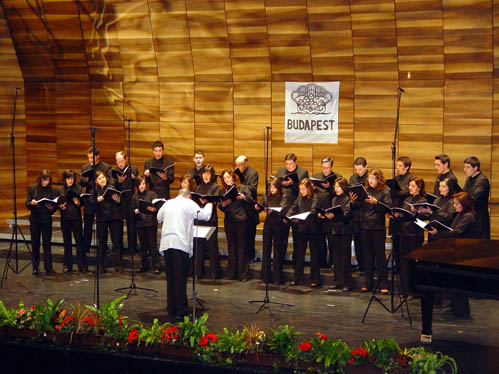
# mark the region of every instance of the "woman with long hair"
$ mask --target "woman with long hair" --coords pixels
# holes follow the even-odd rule
[[[385,219],[386,208],[380,204],[380,202],[387,206],[391,207],[392,203],[389,189],[386,184],[383,174],[380,168],[374,168],[369,171],[365,186],[368,196],[364,201],[357,201],[361,206],[361,235],[363,246],[365,284],[361,291],[366,292],[372,289],[374,285],[374,264],[376,264],[378,286],[382,294],[388,294],[388,281],[385,251],[385,240],[386,236]],[[350,197],[352,201],[356,201],[358,196],[352,193]]]
[[[439,196],[434,200],[433,204],[438,206],[441,208],[433,212],[429,208],[423,211],[424,213],[429,214],[429,220],[437,220],[445,225],[450,226],[456,214],[454,207],[453,201],[452,197],[456,191],[456,184],[455,180],[449,178],[445,178],[439,182]],[[428,242],[440,239],[441,237],[440,232],[434,235],[430,234],[428,236]]]
[[[158,248],[157,243],[157,226],[158,222],[156,217],[158,208],[149,206],[148,205],[146,213],[139,210],[140,200],[152,203],[153,200],[157,198],[156,192],[150,190],[146,178],[139,174],[135,179],[136,192],[133,196],[132,203],[132,207],[135,217],[134,221],[140,245],[140,250],[141,266],[136,272],[145,272],[148,268],[148,254],[151,256],[153,269],[154,274],[160,274],[160,265]]]
[[[64,248],[64,262],[63,273],[72,272],[73,263],[72,244],[72,233],[74,238],[76,247],[77,261],[79,272],[88,272],[86,254],[83,250],[82,223],[80,200],[79,196],[81,195],[82,189],[76,182],[76,174],[72,169],[64,170],[62,179],[63,185],[59,190],[59,195],[65,195],[64,203],[58,205],[61,212],[61,228],[63,236]]]
[[[39,272],[40,248],[40,235],[42,238],[43,244],[44,268],[47,275],[54,274],[52,263],[51,248],[52,226],[52,215],[57,208],[56,203],[39,204],[36,202],[44,198],[53,200],[56,196],[56,192],[52,187],[52,183],[51,174],[49,170],[43,168],[37,178],[37,183],[28,187],[27,199],[25,204],[30,210],[30,232],[32,245],[33,267],[32,273],[37,276]]]
[[[296,231],[296,242],[295,264],[293,280],[290,284],[292,286],[302,284],[304,271],[306,249],[308,243],[310,250],[310,277],[309,286],[312,288],[319,287],[321,283],[320,276],[319,252],[317,236],[318,228],[317,216],[318,196],[315,194],[313,185],[309,178],[304,178],[299,183],[298,190],[299,194],[294,203],[288,212],[288,216],[309,212],[311,213],[303,220],[291,221],[290,223]]]
[[[261,279],[266,283],[274,282],[275,284],[279,285],[284,283],[283,267],[287,246],[289,229],[287,231],[287,226],[282,219],[282,214],[286,214],[291,206],[291,199],[289,194],[283,194],[283,190],[280,178],[275,178],[269,183],[268,192],[268,196],[263,195],[260,204],[255,204],[255,209],[258,211],[266,210],[266,217],[263,228],[263,247],[261,271]]]
[[[216,280],[222,276],[222,274],[219,257],[218,234],[218,217],[216,207],[217,203],[215,201],[210,219],[207,221],[200,220],[195,222],[197,225],[214,227],[215,230],[207,241],[202,239],[197,240],[197,246],[198,252],[196,258],[196,268],[197,276],[201,278],[204,277],[204,265],[205,253],[208,253],[209,261],[210,275],[212,280]],[[196,189],[196,193],[208,196],[218,196],[220,193],[220,189],[216,181],[215,168],[211,165],[207,163],[200,171],[201,182]],[[196,200],[200,207],[204,207],[209,201],[205,199],[201,198]]]
[[[331,220],[330,231],[326,233],[329,243],[332,243],[334,275],[335,282],[329,289],[341,289],[345,292],[349,291],[352,287],[351,282],[351,271],[350,267],[351,259],[351,240],[353,229],[351,219],[352,214],[350,198],[347,193],[348,189],[348,181],[342,177],[335,181],[334,186],[335,196],[332,200],[332,207],[340,206],[342,214],[326,213],[325,218]],[[318,217],[323,218],[322,213]]]
[[[400,214],[398,217],[402,223],[401,228],[400,251],[400,258],[395,260],[400,264],[400,278],[402,287],[402,293],[406,298],[409,293],[408,261],[406,257],[409,253],[423,245],[424,241],[424,230],[414,222],[416,217],[422,220],[428,219],[428,215],[413,207],[414,204],[427,202],[425,190],[425,184],[423,178],[417,177],[412,177],[409,182],[409,194],[411,195],[404,200],[404,208],[409,209],[415,214],[415,217],[405,221],[400,218]]]
[[[228,279],[238,279],[242,281],[249,281],[249,268],[247,252],[245,248],[246,222],[248,218],[246,211],[253,200],[249,189],[246,185],[241,185],[238,177],[233,170],[226,169],[221,172],[222,184],[221,194],[226,194],[234,185],[238,192],[236,198],[223,200],[219,205],[219,209],[224,212],[224,225],[228,248],[228,263],[227,272],[225,276]]]
[[[190,174],[185,174],[180,177],[179,183],[179,187],[180,189],[184,188],[189,190],[189,191],[193,192],[196,190],[197,186],[194,176]]]
[[[123,222],[119,211],[120,197],[117,193],[112,194],[110,199],[107,199],[103,196],[108,188],[112,188],[106,175],[100,171],[96,171],[96,184],[98,209],[97,214],[98,259],[99,265],[99,271],[104,274],[107,270],[104,258],[108,233],[110,233],[114,258],[114,264],[116,272],[123,272],[123,267],[121,255],[121,237]]]

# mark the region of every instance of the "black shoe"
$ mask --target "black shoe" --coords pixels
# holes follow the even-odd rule
[[[88,267],[83,268],[79,269],[79,272],[82,273],[87,273],[89,272]]]
[[[147,269],[143,267],[139,267],[141,268],[138,268],[134,271],[137,273],[142,273],[147,271]]]
[[[39,275],[39,271],[35,269],[33,270],[32,271],[32,275],[38,276]]]
[[[71,273],[72,271],[72,269],[70,268],[64,267],[63,272],[64,273]]]
[[[116,268],[115,266],[115,271],[119,273],[123,273],[124,271],[124,270],[123,266],[117,266]]]
[[[46,270],[45,274],[48,275],[55,275],[55,271],[52,269],[50,270]]]

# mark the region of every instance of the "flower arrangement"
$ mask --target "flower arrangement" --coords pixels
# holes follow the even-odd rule
[[[379,368],[388,374],[400,369],[409,370],[414,374],[457,374],[457,366],[454,359],[439,352],[435,353],[427,352],[422,348],[408,348],[403,351],[392,338],[367,341],[361,346],[353,349],[339,339],[332,339],[318,331],[310,338],[297,343],[297,338],[302,334],[290,326],[284,325],[266,332],[256,325],[245,326],[242,330],[231,331],[225,328],[218,334],[208,331],[206,326],[207,314],[192,322],[187,316],[177,327],[169,323],[161,324],[156,318],[150,328],[143,326],[139,323],[131,323],[127,317],[120,314],[123,304],[123,296],[99,307],[83,306],[79,303],[72,304],[67,310],[62,308],[63,300],[55,302],[49,299],[44,303],[27,307],[21,301],[16,308],[8,309],[0,300],[0,334],[5,331],[5,327],[18,331],[28,330],[35,333],[26,337],[46,339],[49,332],[56,338],[75,334],[80,336],[79,342],[85,334],[97,338],[91,346],[101,349],[138,349],[140,345],[151,348],[150,352],[158,353],[160,347],[172,347],[165,354],[179,353],[183,349],[188,356],[208,364],[233,365],[248,361],[249,355],[273,357],[271,365],[293,367],[297,373],[301,370],[309,372],[332,373],[351,372],[352,368],[367,366]],[[254,365],[269,364],[267,362],[256,360]],[[108,339],[114,339],[112,345]]]

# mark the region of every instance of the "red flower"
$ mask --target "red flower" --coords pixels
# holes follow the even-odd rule
[[[327,341],[328,339],[329,338],[325,335],[319,332],[317,332],[314,334],[318,336],[320,340]]]
[[[199,345],[203,347],[206,347],[209,343],[209,339],[204,336],[200,338]]]
[[[123,326],[123,320],[126,318],[124,316],[120,316],[119,319],[119,326]]]
[[[175,326],[168,328],[166,331],[167,334],[171,334],[178,331],[178,328]]]
[[[206,336],[206,338],[212,341],[213,342],[214,342],[218,341],[218,337],[214,334],[210,332]]]
[[[92,326],[96,325],[95,324],[95,321],[90,317],[89,316],[85,316],[82,320],[82,322],[86,323]]]
[[[354,364],[354,358],[353,357],[349,360],[349,364],[353,366]]]
[[[367,357],[367,352],[364,347],[363,349],[361,346],[361,348],[357,348],[352,351],[352,355],[355,356],[360,356]]]
[[[36,309],[36,307],[35,306],[31,306],[32,311],[35,311]]]
[[[305,352],[309,351],[312,346],[312,344],[308,342],[303,342],[299,347],[300,350]]]
[[[133,328],[129,333],[128,337],[128,341],[129,343],[133,343],[133,341],[138,339],[139,338],[139,334],[136,328]]]

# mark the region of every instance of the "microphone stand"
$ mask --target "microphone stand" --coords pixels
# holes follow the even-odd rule
[[[132,174],[131,153],[131,119],[128,118],[124,120],[127,122],[128,154],[128,170],[127,175],[129,179],[130,198],[128,200],[128,211],[127,222],[129,222],[130,232],[127,231],[128,239],[128,244],[130,247],[131,255],[132,271],[131,284],[127,287],[116,288],[114,292],[117,292],[125,290],[129,290],[127,294],[126,299],[130,297],[131,293],[135,291],[135,295],[138,289],[157,293],[158,291],[154,289],[145,288],[137,287],[135,281],[135,271],[134,260],[135,246],[134,233],[135,229],[134,225],[132,221],[134,216],[133,213],[132,201],[134,188],[134,182],[132,178]],[[152,249],[157,251],[157,248]]]
[[[202,310],[205,310],[204,304],[203,300],[197,298],[196,282],[197,278],[197,255],[198,243],[199,237],[198,239],[199,221],[199,209],[196,213],[196,232],[194,236],[193,257],[193,271],[192,294],[192,319],[194,323],[196,320],[196,302],[201,306]]]
[[[31,260],[36,272],[41,275],[43,281],[45,280],[42,273],[39,270],[39,265],[34,262],[33,254],[21,228],[18,225],[17,202],[16,168],[15,155],[15,138],[14,134],[16,113],[18,92],[19,88],[20,87],[14,86],[13,113],[10,140],[12,165],[13,185],[13,210],[14,220],[13,229],[8,252],[2,278],[0,284],[0,288],[2,288],[4,280],[7,279],[8,270],[10,267],[14,274],[19,274],[25,270],[29,265],[29,262],[19,270],[18,245],[18,231],[21,235],[24,243],[30,254]],[[15,248],[15,252],[14,265],[11,264],[13,248]]]
[[[97,219],[99,207],[97,203],[96,179],[95,176],[96,167],[95,162],[95,130],[99,128],[94,127],[90,126],[91,137],[92,159],[92,182],[91,180],[92,188],[92,209],[95,215],[96,229],[94,233],[97,239],[96,242],[96,254],[95,258],[97,259],[95,275],[94,280],[94,303],[98,309],[100,307],[100,266],[103,254],[101,250],[99,250],[100,245],[99,238],[97,232],[97,225],[98,227]]]
[[[266,214],[270,214],[268,212],[268,175],[269,153],[269,143],[270,135],[272,128],[267,126],[264,129],[264,149],[265,171],[265,197],[266,195],[265,204],[265,210]],[[295,306],[292,304],[283,303],[271,301],[269,295],[269,274],[265,278],[265,295],[263,300],[250,300],[249,303],[262,303],[256,312],[257,314],[261,311],[267,307],[267,304],[272,304],[291,307]],[[269,249],[272,250],[272,248]]]
[[[403,310],[402,306],[405,304],[411,329],[412,327],[412,321],[406,297],[401,292],[400,278],[397,274],[399,298],[399,304],[395,306],[395,275],[393,249],[387,260],[387,266],[391,261],[390,294],[390,304],[388,308],[376,295],[379,285],[379,279],[377,279],[372,295],[362,318],[361,322],[364,323],[366,316],[373,301],[377,301],[385,310],[392,314],[394,314],[399,309],[401,310],[401,314],[403,317]],[[399,120],[401,97],[402,93],[406,91],[400,87],[397,87],[397,110],[394,137],[391,148],[392,154],[392,176],[394,183],[397,183],[395,179],[396,159],[396,147],[399,130]]]

